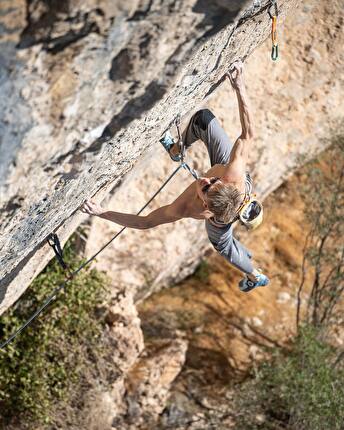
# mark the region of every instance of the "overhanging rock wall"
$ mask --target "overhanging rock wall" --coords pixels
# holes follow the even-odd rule
[[[1,41],[3,77],[0,83],[3,97],[1,103],[1,167],[0,314],[13,303],[52,256],[45,242],[46,235],[59,228],[59,236],[65,240],[84,218],[75,212],[84,200],[110,184],[114,188],[157,140],[178,114],[185,115],[211,94],[231,62],[239,58],[245,59],[270,33],[270,23],[267,10],[270,3],[263,0],[257,8],[249,1],[224,2],[186,1],[115,2],[105,1],[98,8],[91,0],[80,4],[76,1],[62,2],[52,10],[45,10],[45,2],[28,2],[27,15],[24,2],[18,0],[14,4],[7,1],[1,3],[2,37]],[[279,1],[281,23],[289,11],[296,8],[297,0]]]
[[[313,0],[288,16],[284,26],[278,26],[278,36],[280,44],[280,58],[277,63],[270,60],[270,39],[261,45],[245,62],[245,78],[255,129],[255,137],[252,143],[249,167],[254,183],[255,192],[264,197],[276,189],[295,168],[325,148],[333,134],[343,134],[343,115],[342,101],[344,93],[343,54],[336,48],[344,43],[344,35],[342,31],[343,11],[341,3]],[[202,221],[187,219],[146,231],[128,230],[103,252],[96,264],[97,268],[104,270],[113,278],[113,285],[131,292],[137,301],[165,285],[170,285],[190,274],[210,246]],[[105,204],[110,209],[133,213],[140,207],[159,186],[175,166],[157,142],[148,155],[139,161],[120,187]],[[236,97],[229,84],[225,83],[198,107],[208,107],[213,111],[233,141],[240,133],[240,124]],[[117,226],[97,218],[92,218],[91,229],[88,234],[87,253],[91,255],[118,230]],[[173,201],[192,179],[185,171],[179,173],[149,208],[153,209]],[[188,152],[188,161],[201,172],[207,170],[210,164],[203,144],[196,142]],[[266,254],[265,261],[274,258],[272,250],[263,247],[261,254]],[[245,244],[249,239],[240,228],[236,230]],[[273,221],[269,226],[272,241],[275,237],[275,226]],[[264,270],[269,270],[258,258],[254,262]]]

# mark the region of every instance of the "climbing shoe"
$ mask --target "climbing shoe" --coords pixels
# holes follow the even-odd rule
[[[175,143],[174,140],[169,131],[167,131],[163,137],[159,140],[160,142],[168,153],[173,161],[179,162],[181,159],[181,155],[179,154],[174,155],[171,153],[171,149]]]
[[[261,273],[257,275],[257,279],[258,280],[254,281],[251,280],[246,277],[239,282],[239,289],[244,292],[248,292],[257,287],[267,286],[269,283],[269,278],[263,274]]]

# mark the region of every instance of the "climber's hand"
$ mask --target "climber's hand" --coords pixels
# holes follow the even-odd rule
[[[104,213],[104,209],[97,203],[91,200],[86,200],[82,206],[80,208],[81,211],[90,215],[99,216],[103,214]]]
[[[239,90],[243,87],[244,83],[243,76],[243,64],[241,61],[237,61],[232,64],[230,69],[226,76],[230,81],[232,85],[232,86],[235,90]]]

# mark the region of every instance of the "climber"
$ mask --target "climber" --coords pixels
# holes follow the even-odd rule
[[[252,182],[250,177],[246,172],[246,167],[249,150],[252,143],[253,131],[243,76],[243,67],[241,62],[236,62],[225,76],[231,83],[237,95],[241,125],[242,129],[241,134],[233,145],[213,114],[207,109],[200,110],[192,117],[182,136],[186,149],[199,138],[205,143],[210,157],[211,167],[204,176],[195,181],[172,203],[154,210],[146,216],[141,216],[105,210],[93,200],[86,200],[82,206],[81,211],[130,228],[141,229],[149,229],[162,224],[171,223],[184,218],[190,218],[204,220],[209,240],[217,251],[246,276],[239,282],[240,290],[246,292],[260,286],[266,286],[270,280],[253,266],[251,253],[233,236],[233,220],[237,220],[237,213],[245,195],[252,190]],[[178,157],[179,148],[176,142],[169,150],[172,159]]]

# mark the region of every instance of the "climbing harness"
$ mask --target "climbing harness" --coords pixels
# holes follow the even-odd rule
[[[66,273],[66,277],[67,279],[71,279],[73,278],[73,274],[67,263],[64,261],[63,256],[63,250],[60,243],[58,236],[54,233],[52,233],[47,237],[47,242],[52,248],[59,263],[65,272]]]
[[[272,0],[269,8],[268,11],[269,17],[270,15],[272,25],[271,30],[272,48],[271,55],[271,59],[275,62],[278,58],[278,53],[277,32],[277,20],[279,12],[278,9],[277,0]],[[274,9],[274,12],[271,11]]]
[[[83,268],[87,266],[127,228],[128,227],[122,227],[118,233],[117,233],[90,258],[73,271],[72,272],[63,259],[63,253],[61,245],[57,235],[53,233],[48,236],[47,241],[53,249],[58,260],[61,265],[66,272],[66,279],[64,282],[54,289],[52,293],[35,313],[31,315],[27,321],[4,342],[0,346],[0,350],[4,348],[18,336],[35,318],[39,316],[42,312],[52,301],[56,299],[58,293],[65,288],[69,281],[79,273]],[[186,170],[196,179],[198,179],[198,175],[196,171],[189,166],[184,160],[184,154],[180,164],[170,175],[159,188],[138,212],[136,215],[140,215],[143,211],[165,187],[181,168]],[[181,135],[179,132],[179,137],[181,140]],[[178,128],[180,123],[180,118],[179,120]],[[185,152],[184,148],[181,149]]]

